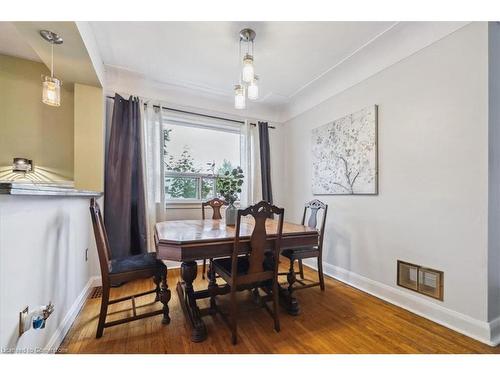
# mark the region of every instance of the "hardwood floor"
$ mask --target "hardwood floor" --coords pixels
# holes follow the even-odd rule
[[[204,318],[208,331],[208,339],[201,343],[192,343],[189,338],[189,331],[175,291],[175,286],[179,278],[178,270],[169,270],[169,287],[172,291],[170,306],[171,324],[166,326],[161,324],[161,315],[105,329],[103,338],[95,339],[100,298],[88,299],[60,348],[64,353],[273,353],[500,353],[500,347],[493,348],[416,315],[328,277],[326,279],[326,291],[322,293],[318,287],[296,292],[303,312],[298,316],[290,316],[283,311],[280,315],[281,333],[274,332],[272,319],[265,309],[255,307],[246,293],[241,293],[242,302],[238,324],[239,342],[235,347],[230,343],[230,331],[219,316]],[[152,281],[142,280],[112,290],[112,299],[152,287]],[[112,320],[129,315],[127,302],[110,307]],[[195,287],[204,288],[207,282],[198,276]],[[306,278],[315,279],[316,273],[306,268]],[[138,300],[137,305],[152,301],[151,295]],[[221,307],[226,300],[221,298]],[[148,305],[145,309],[157,306]]]

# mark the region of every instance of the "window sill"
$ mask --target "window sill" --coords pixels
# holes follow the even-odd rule
[[[190,202],[167,202],[166,205],[166,209],[196,209],[200,210],[201,208],[201,203],[203,202],[192,201],[188,201]],[[240,208],[240,203],[239,201],[234,203],[235,207]]]
[[[166,205],[166,209],[196,209],[200,210],[201,208],[201,202],[191,201],[189,202],[167,202]]]

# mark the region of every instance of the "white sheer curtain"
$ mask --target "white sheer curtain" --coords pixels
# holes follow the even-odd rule
[[[165,202],[164,191],[163,170],[164,165],[163,160],[163,141],[162,133],[163,129],[161,109],[148,101],[142,108],[144,108],[142,137],[141,141],[143,153],[144,171],[144,182],[145,187],[146,201],[148,236],[149,249],[155,249],[154,236],[154,226],[157,222],[165,220]]]
[[[259,157],[260,153],[258,128],[247,121],[241,126],[240,137],[240,150],[241,166],[244,172],[244,182],[240,202],[242,208],[258,202],[262,199],[262,191],[260,165],[260,161]]]
[[[155,249],[154,238],[154,226],[157,222],[166,220],[166,212],[163,176],[164,172],[163,153],[163,119],[160,104],[149,101],[141,105],[143,122],[143,128],[141,134],[141,141],[143,157],[145,194],[147,214],[148,245],[151,250]],[[240,130],[240,163],[245,175],[240,202],[242,208],[258,202],[262,199],[262,191],[260,165],[260,153],[258,128],[245,121]]]

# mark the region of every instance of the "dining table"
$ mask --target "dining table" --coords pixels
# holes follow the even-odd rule
[[[205,340],[207,336],[207,330],[202,317],[216,312],[210,307],[206,308],[199,308],[196,300],[210,298],[209,288],[194,290],[193,283],[197,276],[199,260],[226,257],[231,257],[234,248],[235,230],[235,225],[226,225],[225,220],[203,219],[205,220],[178,220],[158,222],[155,226],[155,244],[158,259],[181,262],[180,272],[181,280],[177,284],[176,289],[184,315],[191,327],[191,341],[200,342]],[[294,248],[318,246],[319,232],[314,228],[294,223],[284,222],[280,250]],[[242,254],[250,252],[249,244],[254,225],[253,218],[242,218],[240,229],[240,250]],[[293,292],[280,286],[280,302],[289,314],[298,315],[300,311],[299,303]],[[269,250],[273,250],[276,237],[278,221],[270,218],[266,220],[267,243]]]

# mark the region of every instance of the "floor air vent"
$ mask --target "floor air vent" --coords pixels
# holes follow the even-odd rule
[[[88,298],[88,299],[92,299],[101,298],[102,296],[102,287],[100,286],[98,286],[93,288]]]
[[[444,272],[397,260],[397,285],[437,299],[443,301],[443,292]]]

